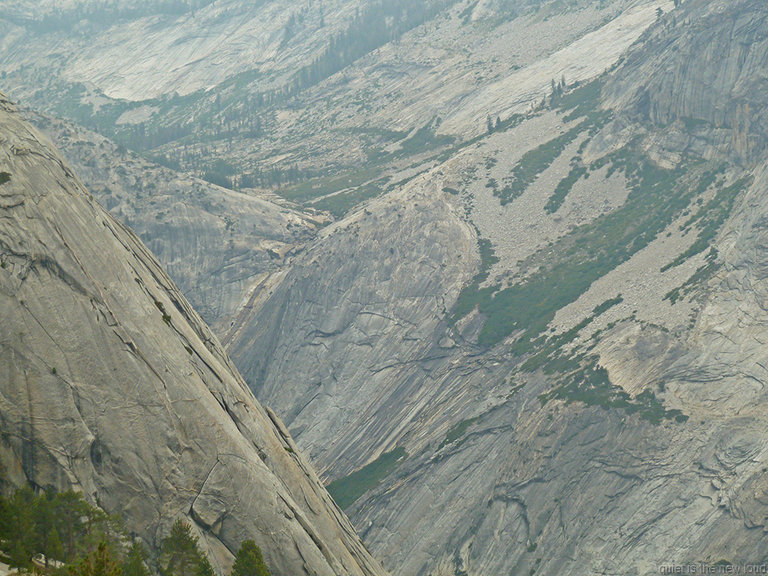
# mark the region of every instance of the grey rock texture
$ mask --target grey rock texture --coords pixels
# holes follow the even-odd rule
[[[215,337],[135,235],[108,215],[93,199],[66,164],[3,98],[0,104],[0,170],[5,174],[0,189],[0,432],[0,468],[5,487],[28,481],[40,487],[81,489],[88,499],[124,516],[129,530],[155,545],[177,517],[189,519],[220,571],[225,571],[242,539],[254,538],[264,551],[268,564],[276,574],[348,575],[383,574],[301,455],[279,419],[257,403]]]
[[[632,111],[658,125],[669,125],[677,121],[686,123],[693,134],[701,136],[718,150],[744,162],[754,161],[765,151],[768,140],[768,113],[765,96],[768,81],[762,72],[768,65],[768,18],[764,4],[758,0],[689,2],[682,14],[673,13],[663,16],[660,26],[649,32],[647,39],[630,52],[620,75],[609,87],[607,98],[610,103]],[[656,58],[647,58],[649,52],[656,54]]]
[[[447,308],[472,273],[473,232],[460,218],[461,210],[449,202],[440,188],[440,180],[429,175],[418,178],[400,192],[370,203],[366,208],[323,230],[311,248],[296,258],[269,291],[263,291],[254,305],[241,320],[242,329],[233,336],[229,349],[257,393],[271,400],[275,410],[285,415],[301,434],[312,458],[316,443],[331,450],[339,474],[346,466],[340,462],[356,463],[361,453],[372,454],[391,447],[413,416],[413,405],[428,401],[434,391],[422,387],[424,372],[431,363],[440,364],[450,354],[438,344],[447,330],[444,321]],[[316,461],[328,462],[328,453]]]
[[[286,258],[315,235],[320,217],[276,204],[263,196],[230,190],[156,164],[117,146],[102,136],[67,122],[32,113],[29,119],[50,138],[96,199],[117,219],[131,228],[151,250],[195,309],[218,334],[224,335],[254,290],[268,274],[280,269]]]
[[[448,0],[423,0],[418,7],[435,9],[424,23],[407,30],[395,41],[375,46],[335,73],[301,90],[298,97],[255,108],[250,116],[261,119],[265,132],[254,135],[238,130],[209,133],[204,119],[214,117],[226,125],[248,119],[237,112],[261,93],[288,91],[303,68],[322,58],[332,39],[349,34],[365,44],[367,29],[354,17],[378,5],[372,0],[355,1],[275,0],[253,3],[234,0],[203,2],[199,9],[170,14],[147,2],[143,11],[130,11],[136,2],[126,2],[123,19],[77,17],[98,11],[99,1],[57,3],[61,16],[52,16],[52,4],[17,0],[0,10],[0,30],[6,39],[0,47],[0,71],[8,74],[3,83],[10,95],[25,105],[82,122],[110,110],[95,126],[104,133],[123,133],[133,125],[154,132],[187,134],[185,128],[197,124],[196,134],[211,157],[233,163],[245,173],[255,168],[285,170],[294,165],[326,175],[342,169],[355,171],[363,162],[375,164],[382,151],[396,147],[406,136],[440,118],[439,133],[462,139],[484,133],[487,115],[507,117],[534,108],[550,91],[550,82],[565,75],[569,82],[590,80],[615,64],[627,47],[655,20],[655,8],[671,9],[670,0],[623,0],[556,2]],[[191,137],[170,137],[149,145],[154,151],[181,159],[187,169]],[[54,24],[46,28],[41,24],[47,16]]]
[[[567,172],[575,153],[568,148],[514,201],[502,207],[486,185],[490,176],[500,181],[528,150],[571,127],[564,114],[540,115],[507,132],[491,135],[393,193],[367,205],[323,234],[254,302],[255,319],[231,342],[231,351],[258,395],[277,409],[329,481],[344,477],[397,446],[408,456],[347,510],[367,543],[396,573],[438,576],[506,574],[658,574],[660,565],[704,562],[763,563],[768,557],[766,370],[765,244],[768,174],[761,120],[766,95],[756,88],[762,81],[765,4],[757,2],[717,3],[690,0],[661,18],[606,83],[603,103],[614,110],[611,122],[585,141],[581,154],[592,162],[636,142],[653,165],[663,170],[705,164],[723,168],[723,185],[745,175],[752,178],[707,246],[718,250],[711,276],[692,282],[705,263],[704,251],[669,269],[660,269],[690,248],[696,236],[680,231],[711,189],[673,220],[644,248],[593,283],[578,299],[560,309],[546,330],[559,336],[579,325],[601,303],[620,294],[624,300],[581,329],[564,351],[593,353],[615,387],[635,398],[653,392],[663,410],[680,409],[687,420],[663,419],[656,424],[613,407],[605,409],[575,399],[542,401],[542,395],[563,384],[564,376],[555,372],[521,370],[522,359],[509,351],[516,335],[487,350],[476,346],[479,325],[488,320],[475,312],[451,326],[450,314],[459,290],[479,267],[472,225],[487,239],[522,238],[508,244],[490,282],[521,283],[577,231],[626,203],[626,182],[595,170],[583,186],[612,200],[604,206],[566,204],[555,214],[544,213],[543,204]],[[413,279],[382,294],[375,281],[393,265],[387,254],[400,250]],[[755,114],[745,143],[729,119],[745,97]],[[441,246],[422,245],[436,214],[442,223]],[[673,305],[667,294],[691,281],[695,289]],[[530,121],[540,130],[528,144],[519,138]],[[410,287],[441,296],[441,302],[411,296]],[[429,199],[426,215],[413,209],[421,193]],[[651,108],[638,108],[641,88],[651,94]],[[403,220],[387,217],[391,203],[401,207]],[[415,275],[430,260],[429,284]],[[384,317],[373,328],[367,310]],[[453,207],[451,219],[440,215],[442,206]],[[695,78],[718,77],[709,85]],[[413,219],[425,224],[402,227]]]
[[[765,4],[757,1],[613,2],[547,3],[517,19],[509,2],[466,0],[301,93],[289,106],[267,109],[276,119],[264,137],[211,148],[235,156],[240,165],[302,163],[317,167],[355,166],[391,152],[372,173],[327,192],[328,179],[309,182],[315,198],[372,183],[385,192],[307,240],[291,258],[256,277],[247,302],[222,335],[252,389],[279,414],[328,481],[342,479],[397,447],[407,454],[347,509],[368,546],[397,574],[427,576],[658,574],[660,564],[700,562],[761,563],[768,558],[765,367],[767,170],[764,132]],[[641,248],[606,272],[557,310],[542,334],[567,341],[556,349],[567,357],[589,352],[610,379],[608,394],[624,393],[633,401],[653,393],[657,411],[680,410],[682,419],[662,418],[656,423],[588,394],[545,400],[568,380],[558,369],[522,369],[527,353],[513,354],[517,332],[489,348],[478,345],[483,326],[495,319],[475,310],[458,319],[451,317],[458,295],[483,266],[477,240],[487,241],[497,257],[481,286],[494,290],[521,284],[557,260],[581,234],[654,189],[633,189],[632,177],[604,159],[630,160],[633,145],[651,172],[682,171],[665,183],[663,206],[675,202],[676,185],[710,168],[718,173],[714,184],[695,194]],[[589,80],[620,60],[624,49],[637,37],[639,41],[606,79],[601,112],[611,116],[593,132],[584,128],[506,205],[497,196],[516,170],[552,153],[548,144],[584,122],[549,99],[551,79]],[[45,83],[63,70],[61,62],[20,50],[31,42],[47,55],[59,36],[34,36],[15,24],[9,27],[4,64],[15,92],[40,104],[58,93]],[[685,223],[710,209],[709,199],[744,175],[753,178],[708,237],[705,250],[688,254],[701,232]],[[65,66],[69,74],[87,74],[105,90],[118,89],[120,64],[69,39],[75,59]],[[216,523],[222,486],[199,495],[195,516],[204,524]],[[443,134],[479,136],[471,142],[441,144],[434,133],[418,146],[404,137],[426,124]],[[578,179],[555,212],[545,208],[559,185],[580,161],[590,177]],[[487,134],[486,116],[529,109],[521,123]],[[310,40],[280,60],[294,65],[315,53]],[[148,204],[136,205],[149,238],[166,230],[146,224],[154,215]],[[185,19],[168,26],[169,36],[188,49]],[[211,94],[167,110],[183,116],[213,98]],[[333,3],[334,26],[352,15],[352,3]],[[220,87],[223,101],[238,101],[235,83]],[[620,224],[635,229],[644,211],[636,210]],[[160,98],[139,111],[151,116],[167,103]],[[210,81],[210,59],[191,65]],[[84,101],[108,102],[98,90],[83,94]],[[191,73],[176,84],[183,92],[197,81]],[[595,309],[611,299],[621,300],[591,320]],[[613,249],[599,242],[577,255]],[[392,142],[379,148],[365,144],[376,137]],[[542,300],[557,287],[554,281],[540,290]],[[239,66],[237,46],[224,52]],[[270,85],[286,81],[278,66]],[[154,84],[137,83],[135,98]],[[181,49],[170,62],[187,62]],[[173,255],[173,237],[162,240]],[[279,25],[265,33],[274,41]]]
[[[44,35],[43,42],[57,53],[64,41],[68,49],[60,53],[70,55],[61,71],[70,80],[96,86],[108,97],[141,100],[176,92],[182,95],[218,84],[240,73],[256,69],[270,82],[285,82],[286,71],[301,65],[307,58],[307,52],[316,52],[327,37],[342,30],[355,15],[354,3],[312,3],[301,0],[244,2],[237,0],[196,0],[171,8],[162,0],[129,0],[118,5],[107,5],[100,0],[42,2],[26,0],[12,0],[0,7],[0,18],[6,21],[5,33],[15,63],[36,61],[38,56],[15,42],[25,35],[27,25],[54,34]],[[292,18],[301,42],[288,44],[286,28]],[[73,28],[91,38],[86,42],[71,33]],[[302,13],[301,23],[296,22],[298,13]]]

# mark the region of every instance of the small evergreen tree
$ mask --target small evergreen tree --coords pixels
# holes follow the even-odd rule
[[[173,524],[169,536],[161,541],[160,568],[162,576],[213,576],[213,570],[207,558],[200,550],[197,544],[197,537],[192,535],[190,526],[179,519]]]
[[[4,545],[8,549],[10,557],[9,566],[26,570],[31,567],[31,560],[36,542],[35,526],[33,513],[35,501],[35,493],[28,485],[18,490],[8,501],[7,512],[9,516],[7,520],[7,538]]]
[[[63,544],[59,535],[59,533],[55,526],[52,526],[48,535],[47,547],[42,550],[46,558],[46,565],[50,559],[51,560],[63,561],[65,557],[65,553]]]
[[[148,557],[148,553],[142,544],[138,542],[134,542],[127,553],[125,562],[123,566],[123,576],[150,576],[150,573],[146,565],[146,561]]]
[[[78,554],[78,544],[87,532],[82,519],[86,517],[89,506],[81,493],[77,493],[73,491],[65,491],[57,494],[54,498],[54,522],[64,549],[64,559],[68,562],[72,562]]]
[[[10,521],[11,515],[8,500],[0,494],[0,540],[5,540],[8,538],[10,531]]]
[[[245,540],[241,545],[237,553],[232,569],[231,576],[270,576],[269,570],[264,562],[261,550],[253,540]]]
[[[198,563],[196,572],[196,576],[215,576],[215,573],[210,562],[208,558],[204,553],[200,553],[200,557]]]
[[[69,576],[122,576],[122,570],[119,564],[113,560],[109,547],[105,541],[98,544],[96,550],[88,555],[75,566],[70,566],[68,570]]]
[[[45,557],[45,567],[48,568],[50,559],[62,560],[64,556],[64,551],[56,526],[54,519],[55,515],[54,504],[54,499],[52,495],[42,494],[33,499],[32,514],[35,534],[34,545],[36,551],[42,553]]]
[[[6,543],[6,546],[10,549],[8,565],[12,568],[17,568],[21,570],[26,570],[30,569],[32,565],[31,563],[32,549],[17,538],[14,542]]]

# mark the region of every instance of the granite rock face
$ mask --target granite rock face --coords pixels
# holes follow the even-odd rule
[[[766,459],[766,238],[768,169],[764,131],[765,4],[757,1],[613,2],[542,3],[516,14],[525,4],[484,0],[454,3],[438,16],[302,91],[288,104],[266,109],[276,119],[265,136],[211,149],[235,157],[240,166],[298,162],[332,172],[286,192],[304,193],[308,205],[377,190],[372,200],[350,202],[350,211],[302,243],[280,266],[265,267],[220,333],[253,391],[279,414],[327,481],[340,480],[372,463],[378,482],[358,487],[347,510],[368,546],[397,574],[441,576],[515,574],[657,574],[662,564],[705,562],[761,563],[768,557]],[[35,37],[13,27],[6,67],[17,93],[40,104],[51,95],[18,71],[38,58],[13,50],[32,37],[46,54],[57,35]],[[68,73],[99,73],[90,79],[107,91],[116,88],[118,63],[93,50],[66,65]],[[200,496],[199,522],[212,526],[220,516],[224,484]],[[528,323],[513,323],[494,341],[486,328],[528,308],[542,311]],[[214,91],[167,108],[176,115],[210,109]],[[190,69],[210,80],[210,60],[192,65],[178,85],[182,92],[197,82]],[[338,24],[352,20],[353,4],[335,3],[327,19]],[[300,65],[314,51],[308,40],[279,61]],[[139,219],[149,242],[165,228],[151,226],[150,204]],[[221,84],[223,103],[238,102],[239,83]],[[59,60],[47,60],[37,71],[42,79],[61,72]],[[185,48],[185,17],[168,27]],[[539,290],[509,299],[506,307],[493,302],[532,285]],[[145,105],[150,117],[168,103],[161,97]],[[267,74],[271,86],[287,80],[277,67]],[[160,152],[184,151],[185,141],[162,146]],[[401,454],[391,466],[382,466],[382,454]],[[225,18],[221,3],[202,14]],[[237,46],[222,47],[238,67]],[[563,96],[549,87],[565,76]],[[500,126],[489,131],[486,120],[499,114]],[[93,182],[108,182],[101,168],[92,173]],[[135,99],[154,86],[139,82]],[[308,30],[321,22],[314,11]]]
[[[320,465],[335,461],[335,474],[358,462],[360,454],[373,454],[392,446],[414,416],[413,407],[428,400],[435,391],[422,385],[430,364],[441,365],[451,353],[442,339],[446,332],[444,316],[464,283],[472,279],[473,230],[461,220],[461,209],[448,201],[437,180],[427,174],[398,192],[368,204],[366,208],[323,230],[311,247],[293,260],[286,271],[277,275],[269,290],[262,291],[240,321],[242,328],[233,335],[229,348],[257,394],[270,399],[270,405],[289,420],[294,430],[300,433],[310,454]],[[314,454],[314,446],[321,445],[334,454]]]
[[[543,111],[467,147],[403,187],[358,209],[317,238],[254,304],[255,319],[231,342],[232,353],[259,397],[276,408],[329,481],[343,478],[397,447],[407,454],[347,509],[367,544],[397,573],[439,576],[503,574],[658,574],[660,565],[703,562],[762,563],[768,557],[766,479],[766,323],[764,255],[768,163],[762,131],[765,3],[720,3],[690,0],[662,15],[605,81],[600,103],[606,119],[591,133],[574,109]],[[626,217],[630,250],[555,311],[532,355],[518,350],[523,326],[489,347],[478,337],[491,318],[479,308],[455,319],[458,292],[481,270],[480,286],[499,292],[569,265],[558,259],[590,231]],[[677,175],[662,184],[667,204],[677,193],[689,198],[661,224],[629,211],[654,195],[653,185],[642,186],[618,162],[641,161],[650,174]],[[573,137],[510,203],[500,203],[498,193],[509,173],[572,129]],[[557,209],[546,208],[561,183],[580,164],[589,177],[576,180]],[[498,262],[483,264],[473,241],[478,235],[494,248]],[[392,271],[400,269],[413,279],[382,292]],[[586,371],[574,371],[560,360],[589,357],[595,361]],[[554,275],[542,285],[541,300],[570,278]],[[631,235],[640,220],[651,232],[641,243]],[[441,223],[440,239],[432,244],[433,214]],[[592,251],[613,253],[593,235]],[[600,373],[610,385],[601,390]]]
[[[124,517],[129,531],[156,545],[176,518],[189,520],[220,571],[225,571],[242,539],[255,538],[274,573],[324,575],[383,574],[298,450],[279,419],[255,400],[217,340],[138,238],[99,207],[71,170],[36,131],[23,122],[5,98],[0,104],[0,314],[2,325],[0,336],[0,469],[5,487],[30,482],[39,487],[82,490],[88,499]]]
[[[195,309],[222,338],[232,326],[235,317],[267,275],[280,269],[287,258],[314,236],[322,217],[312,213],[277,204],[265,196],[234,191],[159,165],[117,146],[103,136],[68,122],[33,113],[29,119],[51,139],[99,203],[117,219],[131,228],[151,250]]]
[[[47,3],[18,0],[0,10],[0,30],[6,38],[0,48],[0,68],[8,94],[26,105],[77,121],[110,136],[136,140],[133,147],[172,157],[186,169],[198,170],[202,161],[224,160],[243,173],[300,170],[312,175],[326,176],[377,164],[383,153],[393,152],[419,129],[424,130],[409,148],[433,131],[459,140],[484,133],[487,119],[527,112],[549,94],[552,80],[588,81],[608,69],[655,19],[655,8],[670,9],[670,0],[574,0],[566,3],[517,1],[425,0],[409,10],[406,2],[285,0],[250,3],[239,0],[188,2],[200,6],[173,13],[161,9],[163,1],[143,2],[144,10],[132,10],[133,1],[113,7],[95,0],[57,3],[58,13]],[[408,155],[418,156],[443,141],[432,136]],[[339,41],[346,56],[337,64],[332,44]],[[380,23],[392,27],[391,34],[380,37]],[[395,172],[413,163],[400,161]],[[202,160],[195,154],[205,150]]]
[[[662,23],[649,33],[647,39],[629,52],[621,74],[611,86],[607,96],[609,102],[659,125],[669,125],[675,122],[684,122],[694,135],[704,137],[722,153],[727,153],[739,161],[750,163],[766,151],[768,116],[765,99],[766,79],[762,72],[768,64],[768,17],[764,4],[758,1],[740,0],[735,2],[691,2],[680,16],[675,13],[664,16]],[[656,58],[647,58],[649,53],[655,54]]]

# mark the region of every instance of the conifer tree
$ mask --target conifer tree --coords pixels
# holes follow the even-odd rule
[[[27,486],[16,491],[8,501],[7,510],[9,514],[8,523],[8,537],[4,545],[8,548],[10,559],[9,566],[28,570],[31,566],[31,559],[34,552],[35,536],[33,511],[35,500],[35,495],[31,487]]]
[[[113,559],[106,542],[100,542],[96,550],[88,555],[76,566],[70,566],[68,570],[69,576],[122,576],[122,570],[119,564]]]
[[[127,554],[125,562],[123,566],[123,576],[150,576],[150,573],[146,565],[146,561],[148,557],[147,551],[142,544],[138,542],[134,542],[131,546]]]
[[[232,569],[231,576],[270,576],[269,570],[264,562],[261,550],[253,540],[244,540],[237,553]]]
[[[85,533],[86,529],[81,519],[87,516],[87,511],[89,507],[82,494],[71,491],[65,491],[57,494],[54,498],[54,521],[64,549],[64,560],[71,563],[78,553],[77,544]]]
[[[179,519],[173,524],[169,536],[164,539],[161,544],[160,563],[160,569],[162,576],[213,576],[213,570],[207,558],[200,550],[197,544],[197,537],[192,534],[190,526]]]
[[[196,574],[196,576],[215,576],[215,573],[211,564],[208,558],[204,553],[200,553],[200,560],[199,558]]]

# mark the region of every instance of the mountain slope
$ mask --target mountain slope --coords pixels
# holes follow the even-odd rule
[[[224,336],[238,312],[247,302],[253,289],[260,285],[266,275],[279,269],[287,257],[315,235],[317,225],[325,220],[322,216],[279,205],[260,195],[237,192],[159,165],[117,146],[103,137],[71,123],[37,114],[29,114],[29,119],[50,138],[96,199],[116,218],[131,228],[151,250],[196,310],[218,335]]]
[[[641,48],[630,52],[621,74],[611,85],[607,99],[613,105],[628,110],[657,125],[668,125],[676,121],[684,122],[693,135],[699,135],[709,145],[739,161],[746,163],[753,161],[764,153],[767,142],[765,92],[768,80],[762,70],[768,61],[768,17],[761,2],[742,0],[731,4],[694,2],[687,7],[683,16],[665,18],[664,25],[656,28]],[[657,54],[657,59],[648,58],[649,53]]]
[[[667,10],[672,4],[665,0],[479,2],[475,0],[379,1],[372,0],[264,2],[221,1],[171,14],[161,10],[162,1],[148,3],[144,13],[100,5],[116,18],[99,17],[99,1],[66,4],[59,13],[44,10],[25,19],[12,10],[0,10],[0,28],[7,38],[1,46],[0,73],[11,96],[27,105],[82,123],[135,150],[163,157],[199,174],[220,169],[231,170],[236,185],[250,187],[252,183],[281,189],[286,197],[343,213],[348,207],[397,183],[405,171],[436,155],[453,141],[462,142],[485,131],[487,116],[504,119],[537,106],[549,92],[551,80],[585,81],[602,73],[654,20],[657,6]],[[369,185],[355,195],[348,189]],[[335,203],[328,195],[341,192]]]
[[[233,356],[260,397],[273,404],[336,489],[343,486],[347,509],[366,541],[392,568],[407,574],[655,574],[664,563],[763,562],[766,558],[766,388],[764,247],[768,162],[762,129],[765,3],[749,1],[718,3],[691,0],[659,17],[618,68],[596,82],[567,87],[540,108],[461,149],[400,188],[348,215],[295,259],[270,292],[254,303],[257,338],[230,343]],[[412,280],[385,290],[388,271],[409,269]],[[378,470],[378,483],[364,484],[354,472]],[[327,431],[319,428],[326,414],[332,419]],[[399,457],[386,467],[384,453]],[[432,227],[442,230],[431,244]],[[696,79],[718,77],[711,85]]]
[[[209,154],[230,163],[235,185],[271,185],[288,198],[333,210],[338,219],[263,280],[227,335],[227,344],[250,386],[284,418],[300,445],[311,455],[372,549],[397,573],[439,576],[506,574],[655,574],[664,563],[762,562],[768,555],[766,539],[765,302],[766,159],[763,132],[766,4],[755,0],[662,2],[514,2],[466,0],[443,5],[424,22],[371,49],[371,44],[329,76],[304,68],[328,52],[306,40],[322,21],[315,11],[289,51],[293,68],[276,66],[265,82],[257,73],[227,79],[215,88],[140,102],[110,101],[95,87],[71,85],[58,60],[20,50],[33,43],[45,55],[63,36],[77,54],[84,46],[60,30],[50,35],[15,29],[4,53],[9,84],[27,101],[106,127],[138,147],[202,173]],[[356,3],[337,2],[332,8],[346,40],[359,40],[371,3],[360,3],[362,18],[351,17]],[[242,64],[232,46],[232,65]]]
[[[222,571],[243,539],[254,538],[265,552],[267,562],[275,573],[326,574],[382,574],[378,567],[301,456],[279,420],[255,401],[216,339],[137,238],[98,206],[67,166],[18,115],[5,98],[0,109],[0,219],[0,314],[2,318],[0,382],[0,459],[3,485],[30,482],[39,487],[76,488],[109,511],[121,511],[129,530],[156,546],[176,517],[188,518]]]

